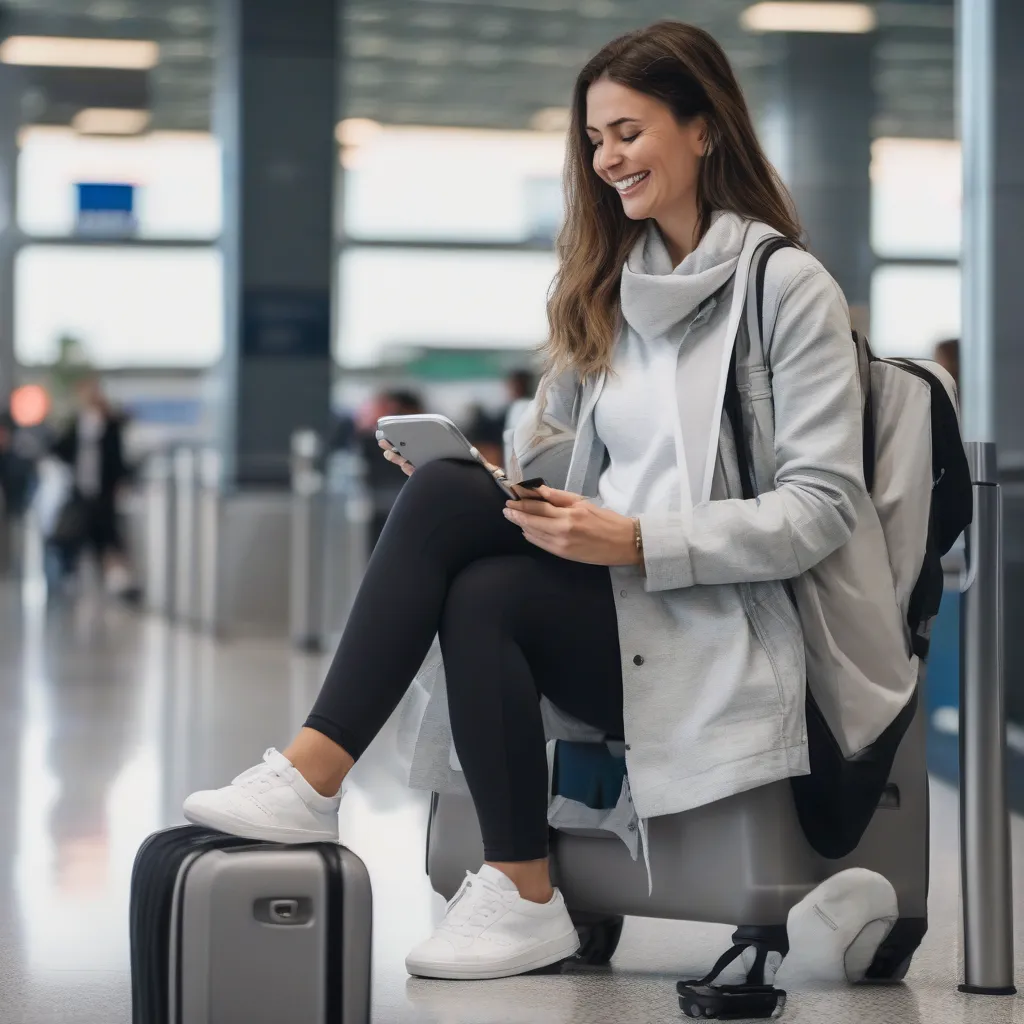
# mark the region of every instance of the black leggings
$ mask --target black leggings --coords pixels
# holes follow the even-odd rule
[[[539,699],[542,694],[567,713],[614,736],[622,737],[622,682],[616,616],[608,568],[560,559],[531,545],[502,514],[505,496],[479,465],[441,460],[419,468],[403,488],[370,559],[333,662],[306,725],[340,744],[354,759],[360,756],[400,702],[435,636],[440,635],[454,744],[476,807],[488,861],[531,861],[547,856],[547,762]]]

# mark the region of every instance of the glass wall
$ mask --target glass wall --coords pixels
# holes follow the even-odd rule
[[[156,132],[129,138],[83,136],[68,128],[32,127],[21,132],[18,168],[18,224],[26,239],[15,260],[15,349],[18,362],[29,367],[53,362],[62,338],[75,338],[90,363],[102,369],[208,367],[219,358],[223,345],[221,259],[214,245],[222,224],[220,148],[212,135],[195,132]],[[130,188],[131,212],[115,230],[86,230],[80,215],[79,187],[85,184]]]
[[[876,139],[872,148],[872,248],[879,262],[871,281],[871,342],[878,354],[930,358],[938,341],[959,337],[961,320],[959,256],[961,241],[961,189],[962,179],[960,145],[956,141],[901,138]]]
[[[554,267],[551,245],[561,217],[560,181],[569,95],[577,67],[612,36],[669,15],[691,17],[722,41],[758,113],[778,71],[772,34],[745,29],[741,5],[697,3],[681,13],[653,0],[628,5],[592,0],[584,4],[513,6],[481,3],[457,17],[445,10],[407,11],[392,25],[387,8],[354,7],[346,13],[346,57],[340,75],[337,307],[334,348],[339,365],[366,369],[411,346],[490,348],[530,353],[545,335],[544,301]],[[220,151],[211,133],[161,130],[130,138],[84,136],[68,128],[29,126],[22,131],[18,175],[18,223],[26,238],[17,273],[17,352],[28,364],[46,357],[61,334],[81,335],[99,365],[208,366],[220,353],[220,266],[213,249],[222,226]],[[870,333],[879,351],[924,355],[938,339],[959,332],[960,156],[957,142],[917,135],[952,135],[952,28],[935,19],[917,27],[880,8],[876,58],[876,139],[873,145],[871,239],[878,266],[871,290]],[[78,246],[77,186],[89,183],[132,185],[135,221],[128,240],[109,238],[109,245]],[[161,110],[159,124],[174,123],[173,109]]]
[[[394,365],[403,361],[410,347],[525,349],[538,346],[546,336],[545,298],[555,267],[554,254],[543,252],[354,248],[345,251],[340,261],[340,314],[338,359],[348,366],[370,366],[382,362]]]
[[[560,179],[564,154],[564,137],[558,133],[459,129],[386,127],[367,120],[343,121],[340,132],[344,169],[344,232],[351,238],[399,239],[407,241],[472,241],[517,243],[533,240],[550,241],[552,227],[561,214]]]
[[[36,244],[20,249],[15,266],[15,333],[17,358],[23,366],[50,364],[57,358],[61,337],[76,338],[92,365],[105,369],[138,368],[208,367],[219,358],[223,345],[223,287],[220,254],[212,248],[177,249],[130,246],[75,246]]]
[[[162,132],[127,138],[83,136],[70,129],[38,127],[22,131],[18,169],[18,223],[23,232],[33,237],[61,237],[76,233],[77,185],[84,183],[123,183],[134,187],[136,226],[133,235],[141,239],[215,239],[220,233],[222,217],[219,145],[211,134]]]

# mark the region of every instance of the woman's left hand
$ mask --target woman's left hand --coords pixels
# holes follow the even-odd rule
[[[637,565],[642,560],[636,549],[634,523],[632,519],[607,509],[596,507],[577,494],[542,486],[536,490],[543,500],[511,500],[506,503],[505,516],[522,530],[525,538],[531,543],[553,554],[569,560],[606,566]]]

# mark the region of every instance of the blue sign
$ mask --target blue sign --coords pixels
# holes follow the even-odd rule
[[[121,237],[133,234],[137,226],[135,211],[135,186],[130,184],[100,183],[78,183],[76,187],[77,193],[77,230],[84,234]]]

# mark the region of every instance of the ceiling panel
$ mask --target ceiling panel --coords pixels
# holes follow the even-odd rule
[[[526,128],[537,109],[566,104],[577,67],[609,38],[663,17],[690,20],[710,30],[723,43],[754,103],[772,66],[773,50],[769,38],[750,35],[739,28],[739,16],[749,0],[436,0],[348,0],[343,20],[343,45],[347,57],[339,90],[344,114],[395,122],[510,128]],[[5,0],[3,30],[42,34],[155,39],[161,46],[161,64],[148,76],[154,128],[201,129],[209,128],[215,50],[213,4],[208,2],[161,0]],[[876,134],[952,137],[954,130],[953,0],[906,0],[877,4],[880,28],[876,36],[874,85],[878,102]],[[34,75],[33,117],[57,123],[70,117],[66,95],[50,97],[45,73]]]

